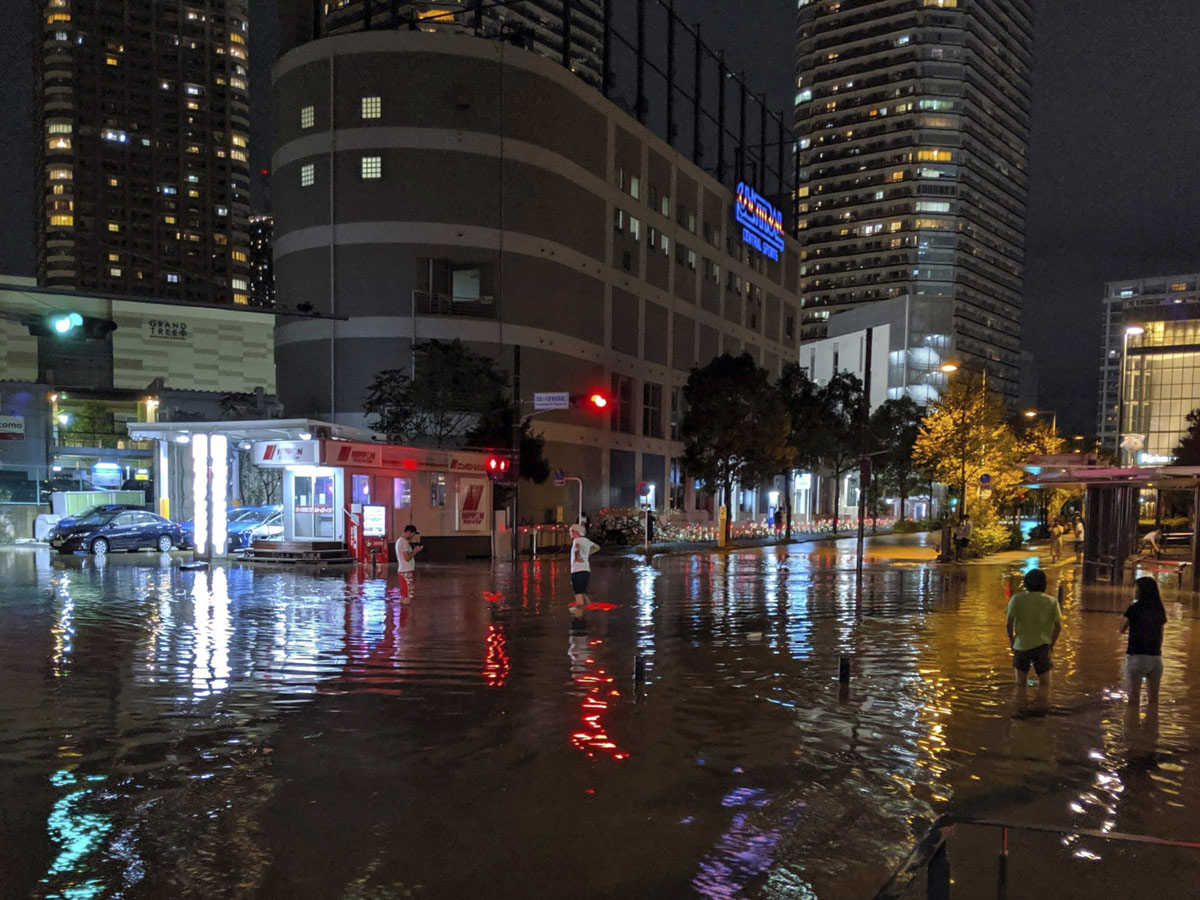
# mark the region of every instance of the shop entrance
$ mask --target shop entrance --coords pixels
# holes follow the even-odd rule
[[[285,511],[290,510],[291,516],[285,515],[285,526],[291,533],[285,535],[289,540],[312,541],[322,540],[330,541],[343,539],[341,518],[339,512],[342,507],[342,485],[341,470],[332,468],[302,466],[294,468],[284,482],[284,499]]]

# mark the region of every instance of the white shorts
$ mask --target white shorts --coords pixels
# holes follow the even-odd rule
[[[1130,681],[1140,681],[1153,675],[1161,676],[1163,669],[1162,657],[1158,655],[1145,655],[1131,654],[1126,656],[1126,674]]]

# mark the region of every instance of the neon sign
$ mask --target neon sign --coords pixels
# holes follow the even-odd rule
[[[784,247],[784,234],[782,213],[748,185],[743,182],[738,184],[734,213],[736,221],[743,226],[742,241],[773,260],[777,260]]]

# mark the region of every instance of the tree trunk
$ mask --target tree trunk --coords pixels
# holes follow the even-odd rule
[[[724,504],[726,508],[726,514],[723,531],[724,537],[724,541],[727,545],[731,539],[732,503],[732,480],[726,480],[722,487],[724,499]]]
[[[792,536],[792,492],[791,487],[794,482],[793,470],[790,469],[785,471],[784,475],[785,515],[786,540],[790,541]]]
[[[877,533],[878,505],[878,476],[874,468],[872,468],[871,479],[871,493],[870,498],[872,517],[872,534]]]
[[[833,520],[833,533],[835,536],[838,532],[840,505],[840,473],[835,467],[834,476],[834,497]]]

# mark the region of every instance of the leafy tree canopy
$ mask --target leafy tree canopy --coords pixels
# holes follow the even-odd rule
[[[780,393],[770,385],[766,371],[758,366],[748,353],[736,357],[726,354],[715,358],[704,367],[693,369],[684,390],[686,412],[681,423],[681,432],[685,445],[683,467],[688,474],[722,490],[724,501],[728,506],[733,483],[751,484],[780,472],[791,463],[791,451],[788,445],[789,419]]]
[[[469,349],[459,338],[452,341],[433,340],[416,344],[415,377],[411,378],[404,370],[393,369],[380,372],[369,387],[363,411],[377,418],[369,423],[374,430],[391,435],[402,435],[406,440],[430,442],[440,446],[461,441],[481,418],[507,406],[507,375],[497,367],[494,359]]]

